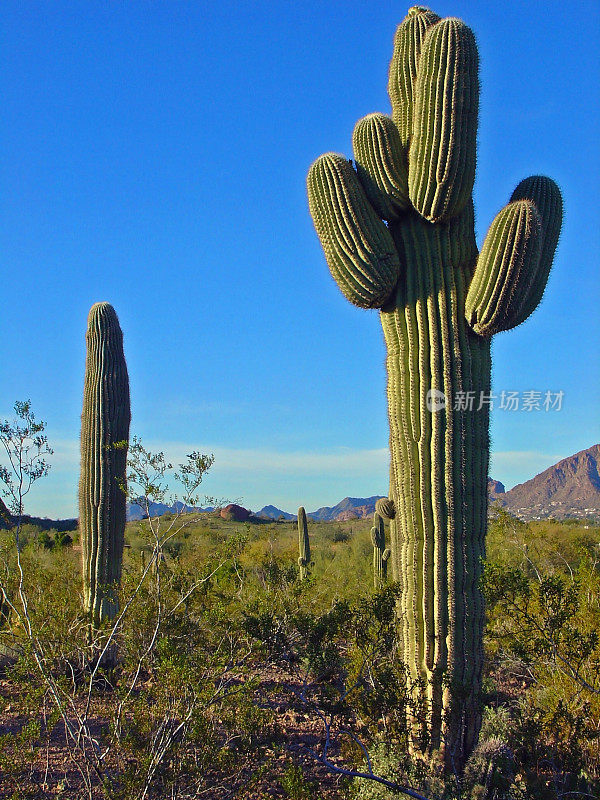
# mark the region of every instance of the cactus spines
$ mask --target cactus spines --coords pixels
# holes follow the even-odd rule
[[[310,211],[326,254],[333,277],[348,300],[359,307],[369,308],[381,306],[391,294],[397,281],[400,268],[397,253],[389,231],[373,209],[357,176],[350,163],[342,156],[331,153],[322,156],[311,166],[308,177],[308,192]]]
[[[538,282],[537,275],[540,265],[541,219],[534,204],[528,200],[516,200],[503,208],[495,218],[484,241],[465,303],[465,312],[469,323],[475,332],[483,336],[488,336],[514,327],[524,321],[531,311],[529,301],[530,292],[535,290]]]
[[[429,29],[424,41],[417,74],[413,115],[413,130],[409,158],[409,191],[412,204],[423,217],[433,222],[445,220],[457,215],[470,200],[475,177],[477,123],[478,119],[478,52],[472,31],[461,20],[450,18],[438,22]]]
[[[394,39],[393,54],[389,69],[388,92],[392,106],[392,117],[397,126],[403,147],[408,150],[412,133],[413,98],[420,52],[428,28],[440,20],[439,16],[423,6],[415,6],[410,8],[404,21],[398,26]]]
[[[492,225],[479,259],[475,240],[472,192],[475,170],[478,99],[478,55],[473,33],[458,19],[441,19],[427,9],[416,5],[397,29],[389,77],[392,119],[373,114],[358,124],[354,139],[357,174],[342,156],[336,156],[337,179],[329,177],[331,155],[315,161],[308,178],[309,205],[332,274],[346,297],[358,305],[379,308],[387,349],[387,388],[391,462],[389,499],[379,500],[376,513],[390,520],[391,568],[402,589],[399,604],[402,656],[408,668],[408,687],[423,686],[421,701],[427,709],[426,720],[412,721],[416,745],[424,755],[440,759],[448,770],[461,769],[477,741],[481,720],[479,700],[482,676],[484,605],[479,583],[485,550],[489,445],[490,335],[520,323],[533,311],[543,293],[561,225],[561,198],[555,183],[538,175],[522,182]],[[409,207],[401,207],[402,172],[399,167],[398,138],[408,170]],[[389,241],[374,221],[375,216],[392,240],[397,258],[389,253]]]
[[[353,147],[356,159],[357,173],[368,199],[381,218],[391,221],[398,218],[401,212],[406,210],[410,204],[408,197],[408,177],[404,154],[397,127],[390,118],[382,114],[370,114],[356,124],[353,134]]]
[[[373,564],[374,586],[376,590],[381,588],[385,584],[387,576],[387,563],[390,556],[390,549],[386,548],[384,519],[376,512],[374,515],[374,524],[371,530],[371,541],[373,548]]]
[[[85,606],[93,626],[98,627],[103,620],[112,620],[118,612],[117,590],[121,577],[126,511],[125,480],[130,418],[129,380],[123,349],[123,338],[117,315],[109,303],[97,303],[90,309],[86,337],[87,349],[81,435],[81,468],[79,488],[80,527],[82,544],[83,581]]]
[[[304,507],[299,507],[297,516],[298,524],[299,559],[298,560],[300,575],[300,579],[303,580],[307,578],[309,573],[308,570],[311,560],[310,546],[306,513]]]

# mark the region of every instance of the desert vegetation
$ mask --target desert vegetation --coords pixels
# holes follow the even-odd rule
[[[475,243],[473,198],[479,97],[478,52],[473,33],[464,23],[416,5],[397,29],[389,75],[392,115],[369,114],[353,130],[354,163],[331,152],[314,161],[308,175],[308,204],[332,274],[345,297],[360,308],[380,310],[387,353],[390,467],[389,497],[378,499],[374,518],[315,524],[301,507],[293,522],[257,520],[237,504],[211,501],[217,511],[200,513],[200,487],[215,458],[194,450],[177,467],[130,435],[129,379],[120,323],[110,303],[95,303],[89,314],[82,415],[78,529],[70,533],[25,524],[25,498],[50,469],[52,450],[27,401],[15,404],[15,419],[0,426],[5,462],[0,472],[8,507],[0,506],[0,644],[1,648],[0,795],[8,797],[139,798],[386,798],[402,795],[424,800],[502,800],[594,797],[600,790],[600,530],[573,522],[523,523],[503,510],[494,508],[488,536],[489,399],[491,384],[490,337],[525,322],[542,299],[561,228],[563,199],[554,180],[538,175],[524,179],[494,219],[479,254]],[[126,524],[126,500],[141,506],[144,519]],[[173,512],[159,516],[151,509],[168,497]]]
[[[1,683],[1,790],[4,797],[207,797],[358,798],[399,796],[389,787],[404,786],[427,798],[534,798],[591,797],[600,790],[600,582],[597,559],[600,529],[579,524],[543,522],[523,524],[503,513],[492,522],[483,588],[487,601],[482,735],[463,775],[443,779],[412,756],[405,715],[413,700],[405,688],[405,669],[398,657],[399,634],[395,611],[399,587],[391,581],[375,591],[370,520],[309,524],[312,558],[309,578],[299,579],[297,522],[235,523],[214,515],[180,517],[157,562],[156,538],[149,520],[127,524],[119,601],[124,613],[113,630],[119,656],[115,667],[97,669],[88,640],[79,537],[63,544],[51,533],[28,526],[21,531],[21,560],[28,618],[15,598],[18,587],[13,530],[2,531],[2,590],[8,601],[1,634],[4,665]],[[388,784],[352,776],[370,772]]]

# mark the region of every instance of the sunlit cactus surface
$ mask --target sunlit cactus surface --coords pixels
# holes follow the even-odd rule
[[[471,30],[457,18],[442,19],[425,7],[415,6],[396,30],[388,85],[392,116],[372,112],[356,124],[353,138],[354,164],[340,154],[328,153],[317,159],[307,175],[309,207],[332,274],[346,298],[361,308],[379,308],[387,350],[388,398],[391,461],[389,498],[376,510],[390,520],[392,577],[400,583],[399,619],[402,630],[402,656],[408,667],[410,687],[419,686],[426,714],[411,722],[417,749],[443,762],[448,770],[460,768],[476,743],[480,726],[484,607],[479,584],[485,550],[489,445],[490,336],[521,324],[539,304],[546,284],[561,226],[562,204],[559,189],[551,179],[537,175],[522,181],[490,227],[479,254],[476,246],[472,195],[475,175],[479,92],[477,43]]]
[[[111,304],[96,303],[89,312],[86,337],[87,349],[81,434],[81,468],[79,490],[80,527],[82,548],[84,597],[86,609],[94,626],[99,626],[103,620],[113,620],[118,611],[117,592],[121,578],[126,512],[126,466],[130,419],[129,379],[123,349],[123,336],[116,313]]]

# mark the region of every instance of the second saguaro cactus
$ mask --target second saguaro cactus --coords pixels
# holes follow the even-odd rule
[[[409,687],[421,687],[420,704],[427,709],[425,717],[412,722],[420,751],[442,760],[448,770],[460,768],[476,743],[481,720],[479,701],[482,675],[484,606],[479,584],[485,550],[491,361],[490,336],[524,322],[539,303],[548,277],[561,226],[562,202],[557,185],[547,177],[525,178],[492,223],[479,255],[476,247],[472,195],[475,172],[479,86],[477,46],[472,32],[460,19],[441,19],[429,9],[416,5],[397,29],[388,80],[393,115],[371,114],[357,123],[353,138],[355,166],[341,155],[326,153],[311,166],[308,177],[309,207],[331,271],[343,294],[358,307],[379,309],[387,348],[388,396],[391,459],[389,499],[377,509],[390,519],[392,573],[402,589],[399,605],[403,658],[408,667]]]
[[[304,507],[298,508],[297,522],[298,520],[299,553],[298,562],[300,574],[300,579],[303,580],[307,578],[309,573],[309,568],[311,557],[306,513]]]
[[[117,591],[121,577],[126,515],[126,467],[130,420],[130,403],[128,374],[123,349],[123,336],[115,310],[109,303],[96,303],[89,312],[86,337],[87,349],[81,434],[81,468],[79,489],[80,529],[81,536],[84,596],[86,610],[94,627],[99,626],[102,621],[114,619],[118,611]]]
[[[381,589],[385,584],[387,576],[387,565],[391,550],[386,547],[385,536],[385,525],[384,520],[377,511],[374,515],[374,524],[371,530],[371,541],[373,548],[373,563],[374,589]]]

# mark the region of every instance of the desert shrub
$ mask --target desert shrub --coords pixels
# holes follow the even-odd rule
[[[342,528],[336,523],[336,524],[324,526],[324,530],[322,530],[322,539],[327,542],[336,543],[346,542],[350,540],[352,536],[352,529],[348,530]]]
[[[261,733],[269,723],[269,713],[253,703],[255,685],[244,664],[252,650],[246,633],[232,621],[227,608],[239,586],[226,568],[231,560],[226,552],[213,552],[210,560],[193,568],[168,559],[154,574],[146,562],[144,579],[138,553],[127,554],[121,593],[122,622],[113,630],[118,656],[116,669],[102,673],[94,656],[107,641],[110,629],[98,630],[95,643],[86,641],[88,627],[83,613],[78,556],[29,547],[20,554],[26,607],[20,599],[14,550],[7,554],[6,570],[0,579],[12,599],[14,611],[0,634],[14,655],[7,669],[13,709],[18,709],[18,722],[3,738],[0,765],[6,784],[23,793],[40,791],[44,772],[44,754],[52,738],[60,737],[70,760],[70,779],[95,787],[99,797],[115,798],[180,796],[176,792],[199,792],[219,776],[239,774],[239,752],[248,760],[246,781],[261,762],[250,757],[262,747]]]
[[[527,568],[488,563],[485,574],[485,590],[488,607],[487,647],[500,673],[519,681],[525,689],[508,704],[512,722],[506,733],[507,741],[514,753],[527,787],[535,796],[553,798],[568,792],[600,792],[600,574],[597,563],[583,553],[574,568],[563,561],[564,572],[541,572],[534,563],[528,561]]]
[[[286,770],[280,780],[280,784],[287,798],[291,800],[316,800],[319,796],[318,784],[314,781],[308,779],[301,767],[291,764]]]
[[[49,550],[53,548],[56,542],[50,535],[47,531],[41,531],[37,536],[37,545]]]

